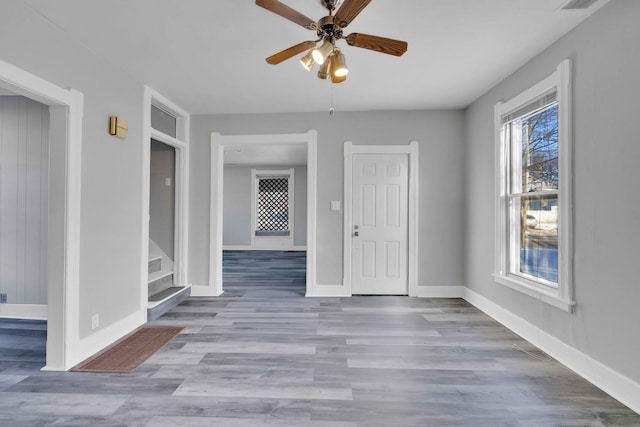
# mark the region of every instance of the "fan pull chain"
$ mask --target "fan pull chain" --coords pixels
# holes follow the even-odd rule
[[[333,84],[331,84],[330,87],[331,95],[331,99],[329,113],[330,116],[333,117],[335,113],[334,105],[333,90]]]

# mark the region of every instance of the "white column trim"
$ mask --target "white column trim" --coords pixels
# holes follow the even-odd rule
[[[344,156],[344,176],[343,180],[344,184],[343,192],[344,196],[342,206],[343,204],[343,277],[342,284],[345,294],[352,295],[352,262],[351,258],[353,247],[353,241],[351,234],[353,225],[352,223],[353,163],[352,157],[353,153],[353,143],[347,140],[344,144],[343,154]]]

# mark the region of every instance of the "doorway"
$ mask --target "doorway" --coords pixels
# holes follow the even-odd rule
[[[408,295],[408,154],[354,154],[352,159],[353,163],[352,176],[352,265],[352,294],[393,295]]]
[[[49,108],[38,101],[8,93],[0,95],[0,299],[0,316],[9,316],[46,319],[47,305],[48,261],[47,243],[48,239],[49,168]]]
[[[407,145],[381,146],[354,145],[346,141],[345,148],[344,255],[344,282],[349,294],[417,296],[418,206],[418,145],[415,141]]]
[[[175,224],[175,173],[176,149],[152,138],[151,143],[150,166],[149,232],[149,253],[148,264],[149,268],[148,291],[148,301],[151,303],[162,300],[178,291],[174,284]]]
[[[43,370],[67,370],[79,360],[79,270],[80,250],[81,148],[83,96],[79,91],[63,89],[27,72],[0,60],[0,89],[41,104],[48,109],[48,143],[49,147],[48,168],[48,188],[46,246],[46,318],[47,322],[46,365]],[[22,311],[18,317],[41,317],[40,315],[26,314]],[[45,304],[26,305],[27,311]]]
[[[316,145],[317,135],[316,131],[312,130],[306,133],[300,134],[233,135],[222,135],[218,133],[211,133],[211,193],[210,216],[210,257],[209,284],[205,286],[193,286],[192,295],[205,296],[220,296],[223,292],[223,273],[224,199],[225,151],[232,149],[249,148],[263,150],[271,146],[301,146],[306,147],[306,231],[306,277],[305,291],[308,295],[310,289],[315,283],[316,201]],[[247,228],[247,237],[251,231]]]
[[[190,288],[187,282],[188,242],[189,114],[149,87],[145,87],[145,98],[143,118],[145,124],[143,137],[147,142],[144,146],[142,172],[144,194],[142,200],[142,262],[140,275],[141,297],[141,308],[146,313],[148,321],[155,319],[189,296]]]

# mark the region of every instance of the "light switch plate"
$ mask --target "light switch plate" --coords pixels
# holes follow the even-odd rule
[[[91,328],[92,330],[98,328],[99,326],[99,314],[95,314],[91,316]]]
[[[341,202],[339,201],[331,201],[330,205],[330,209],[333,211],[340,211],[341,209]]]

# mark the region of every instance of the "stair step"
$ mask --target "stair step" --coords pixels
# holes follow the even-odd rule
[[[148,285],[148,293],[149,297],[158,294],[163,291],[173,286],[173,273],[169,273],[165,275],[149,282]]]
[[[186,299],[190,296],[191,288],[190,286],[187,287],[173,287],[163,291],[169,295],[167,295],[159,301],[155,302],[150,300],[147,312],[148,323],[156,319]]]
[[[178,286],[173,286],[171,287],[166,289],[154,295],[150,296],[149,295],[148,301],[151,302],[156,302],[161,301],[166,298],[184,289],[184,287]]]
[[[156,257],[158,258],[150,259],[148,262],[148,273],[150,274],[157,271],[160,271],[162,267],[161,263],[162,259],[161,257]]]

